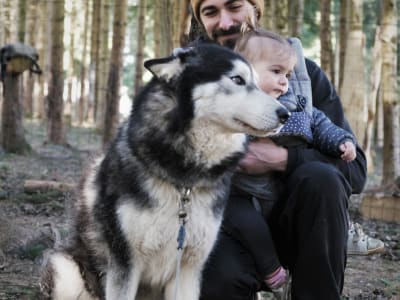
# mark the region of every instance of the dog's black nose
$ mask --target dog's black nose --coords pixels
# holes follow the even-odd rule
[[[280,121],[282,124],[286,122],[290,116],[290,112],[285,108],[283,107],[279,107],[281,108],[278,108],[276,112]]]

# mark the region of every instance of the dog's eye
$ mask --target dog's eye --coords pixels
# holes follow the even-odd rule
[[[233,76],[229,78],[236,84],[239,85],[245,85],[246,82],[245,81],[242,77],[237,75],[238,76]]]

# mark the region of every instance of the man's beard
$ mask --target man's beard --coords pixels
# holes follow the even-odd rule
[[[231,26],[228,30],[224,30],[220,29],[213,32],[213,39],[214,41],[218,41],[218,38],[221,37],[239,33],[241,32],[241,25]],[[236,42],[237,36],[236,38],[228,39],[227,39],[222,42],[223,46],[225,46],[232,49],[234,48]]]
[[[228,39],[224,40],[222,44],[224,44],[222,45],[231,49],[234,49],[237,39],[235,38],[231,38],[233,39]]]

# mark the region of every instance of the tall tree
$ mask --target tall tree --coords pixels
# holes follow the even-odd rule
[[[334,59],[332,45],[332,31],[330,19],[331,15],[331,0],[321,0],[319,3],[320,7],[319,8],[321,16],[320,34],[319,35],[320,39],[321,55],[321,66],[327,75],[332,82],[334,79]]]
[[[382,184],[385,185],[392,182],[398,176],[400,176],[400,145],[399,136],[400,128],[399,124],[400,120],[399,113],[399,102],[397,80],[397,40],[398,36],[397,29],[397,13],[396,0],[382,0],[382,30],[381,34],[382,50],[382,72],[381,91],[383,103],[384,119],[383,173]]]
[[[86,86],[87,72],[87,55],[88,35],[89,13],[89,1],[84,1],[84,5],[83,9],[84,9],[83,32],[83,43],[82,48],[83,46],[82,53],[80,75],[80,96],[78,102],[78,122],[81,126],[83,123],[87,106]]]
[[[96,93],[97,97],[96,114],[96,127],[101,131],[103,131],[105,111],[105,106],[107,90],[108,65],[109,63],[109,35],[111,4],[112,1],[108,0],[102,0],[101,16],[100,33],[100,46],[98,56],[98,65],[96,77],[97,77],[97,87],[98,91]]]
[[[68,33],[68,42],[66,46],[67,57],[66,80],[67,95],[64,110],[64,120],[67,125],[72,125],[72,109],[73,103],[72,96],[74,77],[74,64],[76,48],[75,43],[76,30],[70,30]],[[71,1],[66,3],[67,15],[65,23],[67,24],[68,28],[77,28],[77,2]]]
[[[288,28],[289,28],[288,23],[288,0],[281,0],[276,2],[275,7],[275,20],[276,26],[275,30],[279,33],[284,36],[288,36],[289,33]]]
[[[347,46],[344,67],[343,79],[340,94],[346,115],[357,138],[361,143],[364,139],[365,129],[365,125],[367,121],[367,106],[365,88],[365,76],[363,52],[364,46],[364,41],[362,29],[362,0],[350,0],[350,8],[349,31],[348,31],[346,44]]]
[[[17,24],[15,21],[17,18],[17,14],[16,16],[17,11],[16,6],[19,2],[12,0],[4,0],[4,3],[2,8],[4,21],[3,19],[4,38],[4,42],[7,43],[11,43],[11,42],[16,40],[17,38]]]
[[[276,31],[276,23],[275,19],[276,17],[275,13],[276,9],[276,1],[274,0],[265,0],[264,5],[264,14],[262,19],[262,23],[263,27],[267,28],[267,29],[272,31]]]
[[[379,88],[381,81],[382,57],[381,52],[381,41],[380,37],[381,33],[380,26],[377,26],[376,30],[375,39],[374,45],[372,51],[372,62],[371,71],[369,76],[368,97],[368,117],[365,131],[366,131],[364,140],[362,145],[365,152],[367,158],[368,168],[368,172],[371,173],[373,172],[374,168],[372,157],[372,152],[373,150],[371,146],[372,145],[373,131],[375,123],[375,119],[380,116],[377,116],[376,111],[378,100],[378,94]]]
[[[2,110],[2,135],[1,144],[6,152],[25,154],[31,150],[30,146],[25,139],[23,125],[22,106],[22,102],[20,99],[20,89],[19,91],[20,74],[14,74],[5,72],[3,79],[3,88],[4,96]]]
[[[23,42],[24,42],[25,38],[25,33],[26,27],[25,29],[26,19],[26,7],[27,3],[26,0],[19,0],[18,3],[18,29],[17,35],[18,41]]]
[[[190,13],[190,1],[188,0],[184,0],[182,1],[178,1],[179,5],[179,17],[178,26],[176,30],[177,34],[177,43],[173,45],[175,46],[173,47],[181,47],[185,46],[188,42],[189,37],[190,22],[191,18]]]
[[[139,0],[138,5],[137,37],[136,56],[135,72],[134,89],[134,93],[137,94],[139,90],[143,83],[142,79],[143,71],[144,50],[145,40],[145,21],[147,0]]]
[[[49,4],[43,1],[39,1],[39,6],[38,10],[39,22],[37,36],[37,42],[39,57],[39,64],[43,70],[43,74],[38,77],[38,88],[34,98],[34,106],[33,104],[34,112],[34,117],[41,119],[44,119],[46,114],[45,109],[46,98],[45,97],[45,79],[48,74],[48,65],[49,61],[47,53],[49,53],[49,49],[47,41],[50,26],[47,26],[47,19],[49,8]]]
[[[35,48],[36,42],[37,31],[38,19],[38,14],[39,0],[28,0],[26,4],[28,8],[26,16],[27,18],[26,22],[25,39],[25,43]],[[23,98],[24,104],[24,115],[29,118],[33,118],[33,93],[35,80],[36,76],[35,76],[30,72],[24,73],[24,100]]]
[[[289,28],[289,32],[290,36],[299,37],[301,36],[302,32],[303,25],[304,11],[304,0],[293,0],[288,3],[289,7],[288,22]]]
[[[161,32],[160,45],[160,52],[161,56],[165,56],[169,54],[173,49],[173,18],[170,16],[173,16],[172,5],[172,0],[165,0],[160,2],[160,8],[159,15],[155,17],[160,18],[160,24],[161,24],[160,28]]]
[[[349,19],[349,1],[351,0],[340,0],[340,16],[339,21],[340,25],[339,34],[339,61],[338,88],[340,94],[344,75],[345,55],[346,55],[347,43],[346,45],[347,38]]]
[[[184,46],[188,41],[189,22],[190,4],[189,0],[172,0],[172,7],[174,15],[172,19],[173,31],[173,48],[180,47]]]
[[[161,49],[161,35],[162,37],[161,30],[161,21],[159,17],[161,14],[161,1],[155,0],[154,0],[153,19],[153,25],[154,45],[154,53],[156,57],[161,57],[162,50]]]
[[[117,130],[119,119],[119,101],[120,93],[119,95],[121,77],[122,63],[122,53],[126,28],[127,18],[127,0],[121,0],[115,2],[114,10],[113,29],[112,47],[107,88],[106,107],[105,122],[103,134],[103,145],[105,146],[109,144]]]
[[[89,89],[88,114],[87,118],[88,118],[90,122],[94,122],[96,118],[97,103],[98,95],[97,96],[98,91],[99,77],[98,79],[99,56],[100,41],[101,11],[101,4],[102,0],[93,0],[92,11],[91,37],[90,54],[89,77]]]
[[[49,143],[58,144],[66,144],[63,119],[63,107],[64,109],[63,100],[64,81],[63,68],[63,56],[64,46],[63,42],[64,30],[64,10],[65,0],[51,1],[51,11],[50,15],[51,21],[50,35],[49,39],[50,45],[50,69],[47,100],[48,105],[47,116],[48,123],[47,126],[47,138]]]

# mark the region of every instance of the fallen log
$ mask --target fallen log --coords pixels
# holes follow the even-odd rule
[[[50,191],[54,190],[62,192],[73,190],[77,186],[74,184],[70,183],[53,181],[41,180],[26,180],[24,183],[24,191],[26,194],[30,194],[41,193]]]

